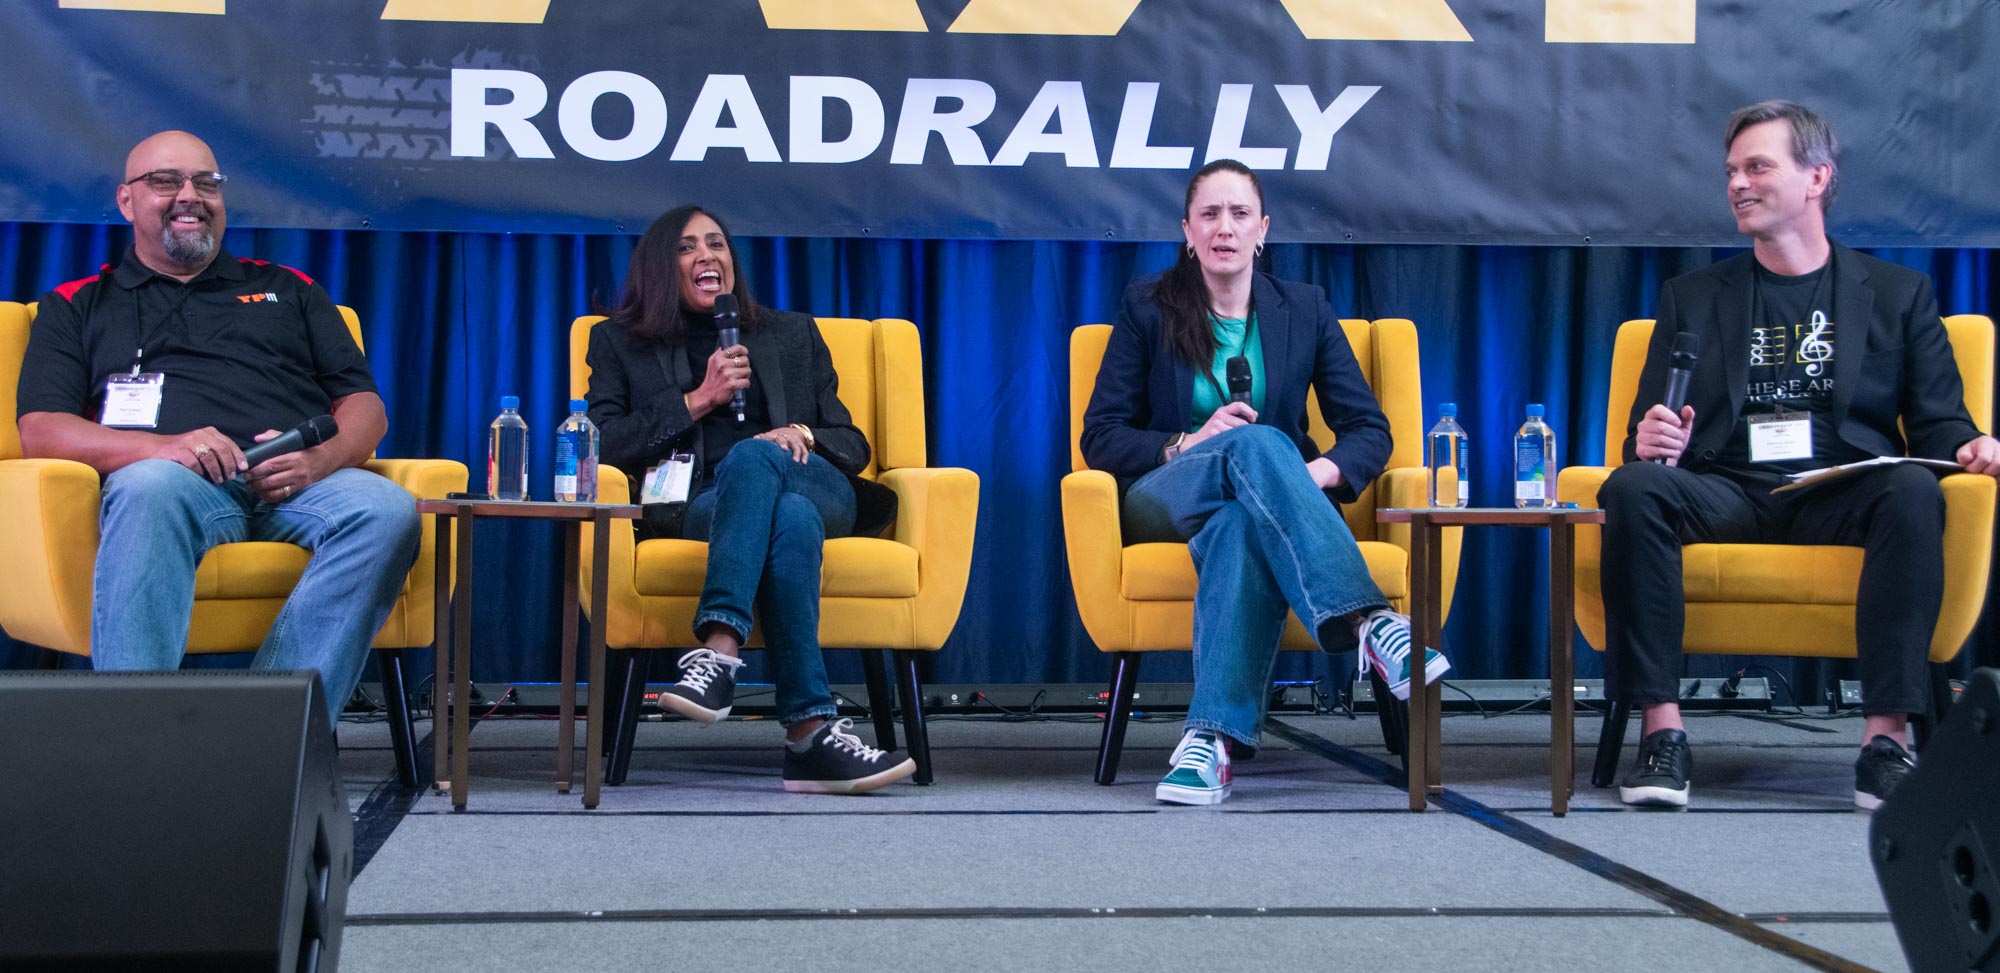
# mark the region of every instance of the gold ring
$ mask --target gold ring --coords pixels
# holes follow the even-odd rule
[[[292,489],[288,484],[282,487],[284,497],[288,499],[292,494]]]
[[[211,451],[209,446],[204,443],[197,443],[192,451],[198,456],[205,455]]]

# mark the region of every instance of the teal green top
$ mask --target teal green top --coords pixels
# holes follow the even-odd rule
[[[1211,313],[1209,317],[1216,337],[1216,352],[1211,367],[1213,382],[1198,373],[1194,376],[1191,403],[1189,432],[1198,431],[1212,414],[1228,401],[1226,363],[1231,358],[1243,354],[1248,360],[1252,373],[1251,407],[1261,413],[1264,405],[1266,388],[1264,362],[1260,342],[1254,341],[1256,315],[1253,311],[1247,319],[1222,318]]]

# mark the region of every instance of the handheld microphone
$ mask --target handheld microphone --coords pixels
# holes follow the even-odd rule
[[[738,300],[734,294],[724,293],[716,296],[713,307],[713,312],[718,331],[718,344],[722,349],[740,344],[740,309]],[[737,424],[745,423],[745,390],[740,388],[732,391],[730,403]]]
[[[1232,402],[1250,403],[1254,378],[1247,357],[1239,355],[1228,359],[1225,364],[1227,382]]]
[[[1676,334],[1670,359],[1667,386],[1662,405],[1678,416],[1685,405],[1687,392],[1693,370],[1696,364],[1700,345],[1700,337],[1695,333],[1683,331]],[[1652,460],[1656,463],[1665,463],[1665,457],[1658,457]]]
[[[244,458],[249,468],[254,468],[265,461],[277,456],[316,446],[338,434],[337,423],[331,415],[322,415],[313,418],[274,438],[253,445],[243,450]]]

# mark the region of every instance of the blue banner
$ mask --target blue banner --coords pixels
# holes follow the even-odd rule
[[[10,56],[0,63],[9,109],[0,119],[0,220],[115,222],[112,187],[127,148],[156,129],[187,128],[212,143],[229,182],[232,224],[307,228],[632,233],[673,203],[707,202],[748,235],[1175,240],[1186,175],[1212,157],[1236,157],[1264,174],[1276,241],[1520,244],[1711,245],[1737,242],[1723,198],[1721,127],[1731,109],[1771,97],[1795,98],[1823,112],[1845,144],[1833,234],[1858,246],[2000,246],[2000,133],[1983,95],[2000,88],[1994,2],[1756,4],[1662,0],[723,0],[703,4],[594,0],[366,0],[337,4],[196,0],[37,0],[0,6]]]

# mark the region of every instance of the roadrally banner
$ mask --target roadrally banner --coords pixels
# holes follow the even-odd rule
[[[1770,97],[1800,100],[1825,114],[1844,145],[1834,235],[1861,246],[2000,246],[2000,132],[1991,98],[2000,88],[2000,4],[1987,0],[1857,4],[1843,0],[965,0],[290,0],[12,0],[1,5],[0,220],[117,222],[112,190],[129,146],[157,129],[186,128],[213,144],[228,183],[232,225],[505,232],[637,233],[657,212],[686,201],[714,206],[745,235],[1174,240],[1188,173],[1214,157],[1238,158],[1264,176],[1276,241],[1693,246],[1737,242],[1724,200],[1721,131],[1731,109]]]

